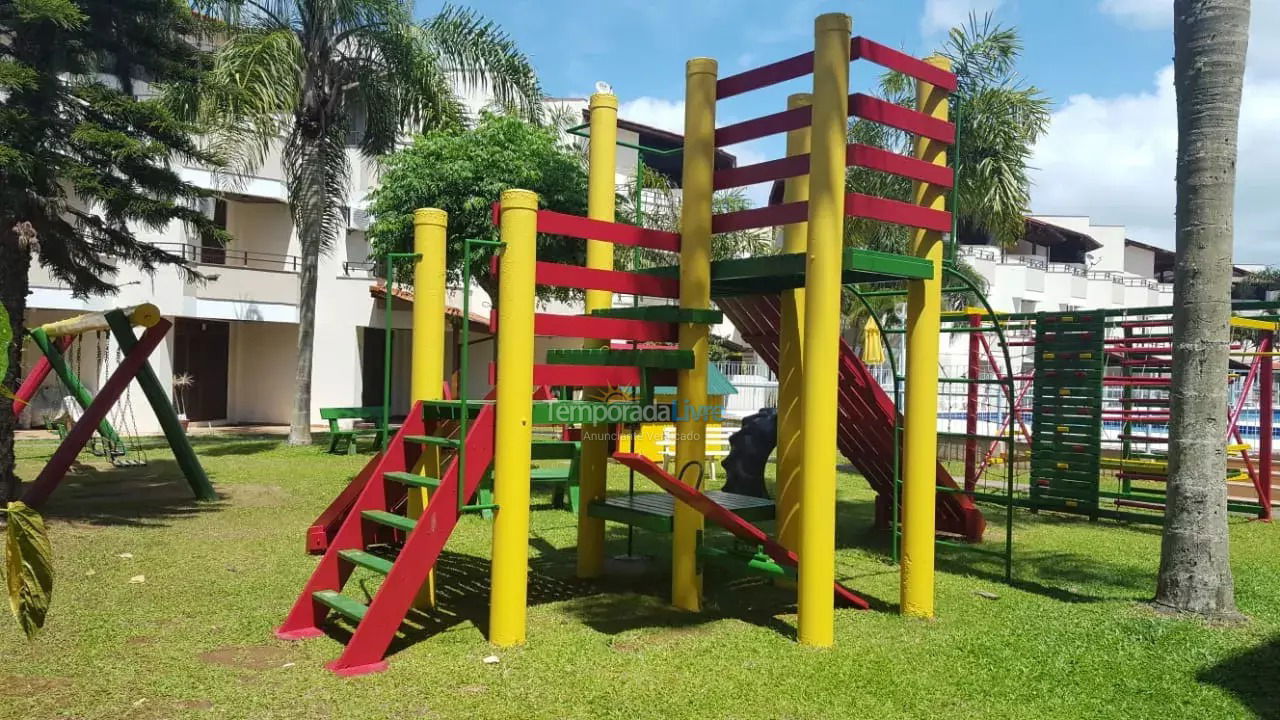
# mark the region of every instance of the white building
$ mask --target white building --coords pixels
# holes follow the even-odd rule
[[[192,422],[218,424],[288,424],[293,407],[297,356],[299,240],[290,218],[279,147],[259,169],[227,190],[206,168],[183,167],[182,176],[198,185],[225,193],[207,212],[235,238],[227,247],[204,247],[177,222],[159,233],[137,228],[137,237],[193,260],[209,282],[187,284],[173,268],[162,268],[152,276],[124,266],[117,280],[121,292],[114,297],[78,299],[36,263],[31,268],[28,327],[86,312],[151,302],[176,326],[152,357],[152,365],[166,385],[174,375],[191,375],[195,384],[182,392],[185,413]],[[377,168],[351,148],[350,226],[344,239],[319,262],[311,419],[320,423],[319,408],[382,405],[385,290],[376,279],[365,234],[368,218],[362,210],[367,194],[377,183]],[[392,310],[392,413],[404,413],[408,409],[410,304],[395,298]],[[477,286],[471,297],[470,397],[488,392],[488,365],[493,356],[488,330],[489,302]],[[629,184],[637,166],[637,150],[620,143],[663,149],[683,146],[679,136],[620,119],[616,181]],[[68,353],[72,366],[92,392],[97,390],[115,366],[118,352],[104,336],[84,338]],[[51,376],[19,421],[35,426],[60,409],[65,392]],[[446,374],[457,370],[462,297],[455,288],[448,301]],[[653,155],[646,164],[679,182],[679,157]],[[142,434],[159,430],[145,402],[133,402],[137,428]],[[23,373],[40,357],[30,341],[24,346]],[[577,340],[542,338],[538,350],[554,345],[578,345]],[[559,99],[547,103],[585,110],[586,100]],[[547,312],[581,313],[580,305],[542,308]],[[717,164],[733,165],[734,156],[721,152]],[[482,103],[468,99],[473,109]]]

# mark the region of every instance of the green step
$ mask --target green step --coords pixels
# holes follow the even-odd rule
[[[547,364],[568,364],[602,366],[620,366],[671,369],[692,369],[694,365],[693,351],[645,349],[631,350],[604,348],[596,349],[548,349],[547,354]]]
[[[416,525],[416,521],[401,515],[375,510],[366,510],[361,513],[364,519],[383,525],[407,532],[411,532]]]
[[[411,435],[404,438],[404,442],[447,448],[456,449],[460,447],[461,443],[460,439],[423,435]]]
[[[424,419],[431,420],[455,420],[460,419],[465,411],[469,418],[476,418],[485,407],[492,404],[491,402],[472,400],[468,401],[456,400],[431,400],[423,402],[423,409]]]
[[[340,557],[356,565],[384,575],[388,574],[391,570],[394,561],[360,550],[351,549],[347,550],[343,550],[338,553]]]
[[[593,316],[675,323],[689,323],[715,325],[723,321],[723,313],[717,310],[707,309],[687,309],[674,305],[651,305],[646,306],[607,308],[591,311]]]
[[[412,487],[437,488],[440,484],[440,479],[420,475],[408,472],[385,472],[384,478],[397,483]]]
[[[544,468],[532,469],[530,472],[530,478],[531,482],[546,482],[557,481],[564,482],[568,480],[570,475],[570,468],[568,466],[561,468]]]
[[[353,621],[358,622],[363,618],[368,609],[366,605],[332,590],[321,590],[313,593],[313,598],[320,603]]]

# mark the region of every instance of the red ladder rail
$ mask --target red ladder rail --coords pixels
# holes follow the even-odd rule
[[[12,408],[16,418],[29,403],[31,399],[52,370],[52,366],[48,358],[42,355],[21,384],[15,394]],[[76,337],[68,335],[58,337],[53,340],[53,346],[60,352],[65,353]]]
[[[798,557],[754,525],[719,504],[695,488],[674,477],[647,457],[629,453],[614,453],[613,459],[650,479],[680,502],[694,509],[712,522],[726,530],[741,540],[761,546],[766,554],[781,566],[798,567]],[[840,600],[860,609],[868,609],[868,602],[855,593],[837,582],[833,589]]]
[[[415,527],[409,532],[395,562],[377,591],[339,658],[326,667],[341,675],[358,675],[386,668],[385,654],[459,519],[458,461],[455,455]],[[425,430],[421,403],[416,403],[377,466],[374,477],[367,483],[276,636],[289,640],[318,636],[328,610],[315,599],[313,593],[324,590],[340,591],[354,568],[340,557],[340,551],[363,547],[369,531],[361,514],[367,510],[387,510],[395,499],[385,473],[410,471],[421,452],[404,441],[410,435],[421,435]],[[467,470],[461,490],[465,499],[474,496],[494,455],[494,404],[484,405],[470,427],[463,452],[468,453]]]

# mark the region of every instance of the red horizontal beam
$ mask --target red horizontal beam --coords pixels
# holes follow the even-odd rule
[[[867,218],[884,222],[940,232],[949,232],[951,228],[951,216],[949,212],[927,208],[899,201],[856,193],[847,193],[845,200],[845,215]],[[807,202],[801,201],[714,215],[712,221],[712,233],[721,233],[765,227],[772,227],[806,221],[808,216]]]
[[[940,232],[950,232],[952,228],[951,213],[946,211],[927,208],[904,202],[857,193],[847,193],[845,203],[845,216],[862,217],[879,221]]]
[[[598,220],[547,210],[540,210],[537,214],[537,231],[543,233],[609,242],[616,244],[676,252],[680,250],[680,235],[675,233]]]
[[[814,52],[805,53],[720,79],[716,86],[716,99],[723,99],[813,73]]]
[[[955,74],[932,65],[920,59],[860,36],[851,39],[851,60],[864,59],[890,69],[929,83],[948,92],[954,92],[959,85]]]
[[[806,127],[811,123],[812,107],[807,106],[790,109],[716,129],[714,134],[716,147],[723,147],[779,133]]]
[[[539,284],[587,290],[604,290],[635,295],[676,299],[679,295],[679,280],[674,278],[622,271],[595,269],[572,265],[537,261],[535,268],[535,282]]]
[[[876,170],[949,188],[954,185],[954,174],[951,168],[862,144],[854,143],[846,146],[846,165]],[[714,175],[714,188],[718,190],[749,185],[805,175],[809,170],[809,154],[804,154],[733,168],[716,171]]]
[[[534,331],[535,335],[575,338],[586,338],[607,340],[622,339],[643,342],[654,342],[669,343],[678,341],[678,330],[676,324],[625,318],[617,318],[541,313],[534,313]],[[490,312],[490,332],[498,332],[498,313]]]
[[[915,57],[859,36],[850,39],[850,61],[864,59],[936,86],[948,92],[954,92],[959,84],[956,75]],[[802,54],[720,79],[717,83],[717,99],[722,99],[796,78],[812,73],[814,58],[813,51]]]
[[[535,364],[533,378],[534,385],[592,387],[617,386],[640,386],[645,380],[640,368],[629,366],[614,366],[542,364]],[[676,381],[676,371],[652,369],[647,374],[649,384],[674,385]],[[490,362],[489,371],[489,384],[496,384],[496,364]]]
[[[924,113],[860,93],[856,93],[850,96],[849,105],[849,116],[861,118],[949,144],[955,144],[955,127],[952,123],[932,117]]]

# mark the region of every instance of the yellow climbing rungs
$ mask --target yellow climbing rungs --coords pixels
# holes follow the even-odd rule
[[[1132,470],[1157,474],[1167,474],[1167,462],[1159,460],[1112,458],[1101,458],[1100,467],[1105,469]]]
[[[1250,445],[1246,443],[1241,443],[1237,444],[1230,444],[1226,446],[1226,452],[1230,454],[1238,452],[1247,451],[1251,449]]]
[[[1231,327],[1264,330],[1277,330],[1277,323],[1258,319],[1238,316],[1232,316],[1230,323]]]

